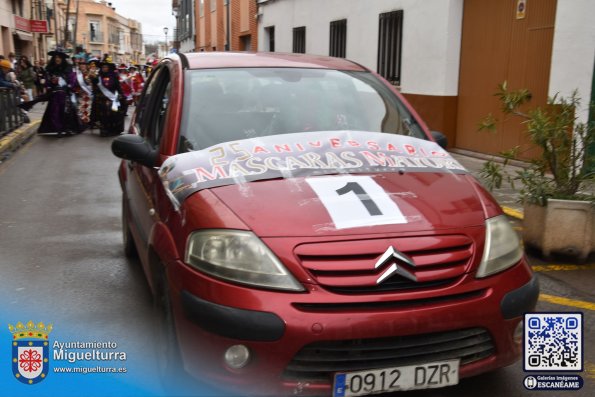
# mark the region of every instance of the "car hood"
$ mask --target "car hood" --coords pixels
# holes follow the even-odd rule
[[[218,187],[209,189],[251,229],[260,237],[283,237],[416,232],[484,225],[485,215],[481,200],[473,186],[472,177],[462,174],[435,172],[390,172],[354,176],[350,175],[323,176],[266,180]]]

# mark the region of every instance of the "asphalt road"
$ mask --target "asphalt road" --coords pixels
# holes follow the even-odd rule
[[[111,139],[86,132],[82,135],[59,139],[52,136],[37,136],[0,167],[0,297],[3,303],[3,313],[14,315],[14,321],[28,321],[29,317],[55,323],[55,339],[68,338],[78,334],[82,340],[115,340],[129,355],[129,367],[133,373],[137,365],[145,374],[156,373],[157,363],[154,343],[152,302],[144,278],[137,264],[126,259],[121,244],[120,201],[121,194],[116,175],[118,161],[110,152]],[[524,374],[521,363],[483,376],[462,380],[459,385],[448,388],[404,394],[412,396],[541,396],[555,395],[590,396],[595,387],[594,308],[594,296],[595,265],[585,265],[577,268],[559,267],[530,258],[538,271],[543,296],[538,305],[538,311],[559,312],[584,312],[586,371],[581,374],[586,382],[582,390],[575,392],[526,391],[523,385]],[[146,377],[147,387],[160,387],[156,377]],[[51,312],[52,318],[42,318]]]

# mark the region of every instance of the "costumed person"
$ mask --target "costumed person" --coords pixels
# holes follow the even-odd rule
[[[77,97],[78,111],[78,115],[81,121],[83,129],[86,129],[89,125],[91,121],[91,108],[93,100],[93,85],[92,77],[89,73],[89,69],[84,56],[78,54],[74,56],[77,61],[76,80],[73,89]]]
[[[118,67],[118,75],[121,88],[126,100],[128,106],[132,104],[132,89],[129,81],[128,68],[125,64],[121,63]]]
[[[119,81],[115,65],[108,56],[101,64],[97,85],[96,96],[96,104],[97,116],[93,117],[100,122],[100,136],[108,136],[119,135],[124,129],[124,120],[127,109],[127,105]]]
[[[98,92],[99,94],[98,82],[101,62],[97,57],[93,57],[88,60],[87,65],[88,72],[87,75],[88,80],[91,82],[92,90],[93,95],[92,100],[90,112],[90,118],[88,128],[93,129],[100,128],[101,124],[98,115],[99,115],[99,111]]]
[[[5,88],[16,89],[17,85],[11,81],[9,80],[7,76],[10,72],[12,68],[12,63],[7,59],[1,59],[0,62],[0,88]]]
[[[36,74],[35,84],[36,92],[34,96],[37,96],[43,94],[45,90],[46,76],[44,67],[41,64],[39,60],[35,60],[34,62],[34,66],[33,68]]]
[[[36,74],[32,65],[29,61],[27,57],[22,56],[19,61],[19,71],[17,75],[18,80],[22,82],[27,95],[27,100],[31,100],[34,98],[33,93],[33,89],[35,88],[35,84]]]
[[[37,97],[32,101],[24,102],[18,106],[28,111],[35,103],[47,101],[48,103],[42,118],[37,134],[57,133],[59,137],[73,133],[80,133],[82,129],[77,112],[77,107],[71,89],[73,87],[76,76],[67,60],[69,57],[62,49],[58,48],[48,53],[51,58],[46,67],[47,78],[46,85],[46,93]]]
[[[129,79],[132,92],[133,102],[135,106],[138,105],[144,84],[144,80],[142,74],[138,70],[138,66],[133,65],[129,67],[130,75]]]

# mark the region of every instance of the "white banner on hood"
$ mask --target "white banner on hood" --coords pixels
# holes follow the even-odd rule
[[[443,149],[434,142],[411,137],[386,133],[353,131],[319,131],[277,135],[247,139],[222,143],[202,150],[180,154],[167,159],[160,168],[159,173],[165,188],[176,208],[190,195],[203,189],[267,179],[304,177],[334,174],[354,174],[394,172],[433,172],[465,174],[467,171]]]

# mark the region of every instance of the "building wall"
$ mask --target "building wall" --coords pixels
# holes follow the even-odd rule
[[[172,5],[177,6],[178,15],[176,19],[177,29],[176,37],[174,39],[179,46],[179,52],[193,52],[196,46],[195,40],[196,32],[196,26],[195,19],[196,15],[195,6],[196,0],[174,0]]]
[[[89,52],[100,58],[104,53],[109,53],[114,62],[121,63],[142,62],[143,55],[142,36],[142,25],[136,21],[117,14],[116,10],[105,1],[98,3],[92,0],[79,0],[79,17],[76,35],[76,44],[81,45]],[[99,22],[99,37],[95,41],[91,41],[91,35],[90,22],[95,21]],[[71,0],[71,13],[76,15],[76,2]],[[133,34],[139,35],[133,39]]]
[[[293,27],[306,26],[306,54],[329,55],[330,22],[347,18],[346,58],[362,64],[373,71],[377,71],[379,23],[379,14],[397,10],[403,10],[401,90],[432,129],[445,133],[451,143],[455,141],[461,34],[462,30],[463,0],[377,0],[373,1],[345,0],[279,0],[260,3],[257,35],[262,38],[258,47],[261,52],[269,48],[264,29],[275,25],[275,50],[279,52],[293,52]]]
[[[231,9],[228,9],[228,0],[216,0],[217,5],[215,11],[211,11],[211,0],[201,0],[197,0],[196,5],[196,45],[195,49],[198,51],[223,51],[227,50],[240,51],[256,51],[258,47],[256,14],[257,12],[256,0],[231,0]],[[227,43],[228,39],[227,34],[228,24],[227,20],[231,12],[230,26],[231,28],[231,43]],[[204,16],[200,18],[200,5],[201,1],[203,2],[204,8]]]
[[[13,19],[11,0],[0,0],[0,54],[1,54],[7,57],[9,53],[14,51],[14,44],[12,36],[12,31],[14,28],[14,17]]]
[[[232,2],[231,37],[231,49],[234,51],[258,51],[258,22],[256,18],[257,14],[257,5],[255,0],[237,0]],[[248,41],[251,45],[246,49]]]
[[[34,57],[34,35],[27,31],[23,31],[16,29],[15,25],[14,14],[27,19],[31,19],[31,0],[23,0],[20,2],[15,2],[16,8],[14,11],[12,1],[8,0],[0,0],[0,53],[7,57],[10,52],[14,52],[17,55],[25,55],[29,57]]]
[[[582,105],[578,112],[579,119],[582,123],[587,121],[589,113],[588,103],[592,95],[591,91],[594,71],[595,47],[595,24],[593,20],[595,13],[595,2],[591,0],[558,0],[557,5],[553,44],[553,48],[548,95],[552,96],[558,93],[568,97],[576,88],[582,100]]]
[[[453,95],[457,94],[463,0],[378,0],[365,2],[357,0],[327,0],[323,2],[315,0],[281,0],[260,4],[262,15],[259,22],[258,33],[264,38],[264,28],[274,25],[276,50],[282,52],[292,52],[292,28],[302,26],[306,26],[306,52],[310,54],[329,55],[329,23],[334,20],[347,19],[347,40],[346,57],[373,70],[377,68],[379,17],[380,13],[397,10],[404,10],[403,43],[403,64],[401,89],[402,93],[411,93],[427,95]],[[264,50],[264,43],[260,43],[259,50]]]

